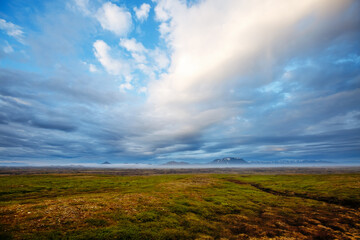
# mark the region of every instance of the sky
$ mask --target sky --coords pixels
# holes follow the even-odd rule
[[[130,0],[109,1],[105,0],[0,0],[0,165],[15,164],[70,164],[110,162],[115,163],[143,163],[160,164],[169,161],[205,162],[224,157],[241,157],[249,161],[323,161],[360,163],[360,1],[356,0],[151,0],[146,1]]]

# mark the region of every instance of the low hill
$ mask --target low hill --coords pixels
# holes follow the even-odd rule
[[[247,162],[243,159],[242,158],[230,157],[226,157],[221,159],[216,159],[210,162],[209,164],[224,165],[235,165],[241,164],[245,164],[249,163]]]
[[[174,161],[170,161],[168,162],[163,164],[163,165],[170,166],[174,166],[185,165],[189,165],[189,163],[187,162],[180,162]]]

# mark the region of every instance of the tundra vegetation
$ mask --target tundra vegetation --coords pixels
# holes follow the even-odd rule
[[[0,176],[0,239],[360,239],[360,173],[325,174],[303,174],[289,173],[276,174],[209,173],[169,174],[126,176],[110,175],[105,173],[37,174],[7,175]]]

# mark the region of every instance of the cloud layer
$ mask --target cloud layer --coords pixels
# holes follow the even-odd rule
[[[3,51],[0,57],[6,60],[0,70],[0,152],[3,160],[66,162],[95,162],[105,159],[115,162],[164,162],[171,160],[206,162],[219,157],[236,156],[255,161],[294,160],[305,159],[341,161],[359,161],[360,127],[360,31],[359,2],[348,0],[219,1],[213,0],[195,2],[160,0],[149,3],[138,2],[126,5],[104,2],[97,3],[78,0],[64,5],[45,8],[43,16],[36,16],[38,29],[1,19],[0,26],[7,38],[1,43]],[[66,29],[49,23],[72,18],[71,28]]]

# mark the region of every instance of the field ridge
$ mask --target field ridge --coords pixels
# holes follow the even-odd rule
[[[360,201],[349,199],[341,199],[334,197],[317,196],[300,193],[291,191],[280,191],[265,187],[257,183],[251,182],[242,181],[234,179],[226,179],[227,181],[238,184],[243,185],[245,184],[250,185],[264,192],[279,196],[292,197],[298,197],[300,198],[314,200],[327,203],[328,204],[333,204],[355,209],[358,209],[360,206]]]

